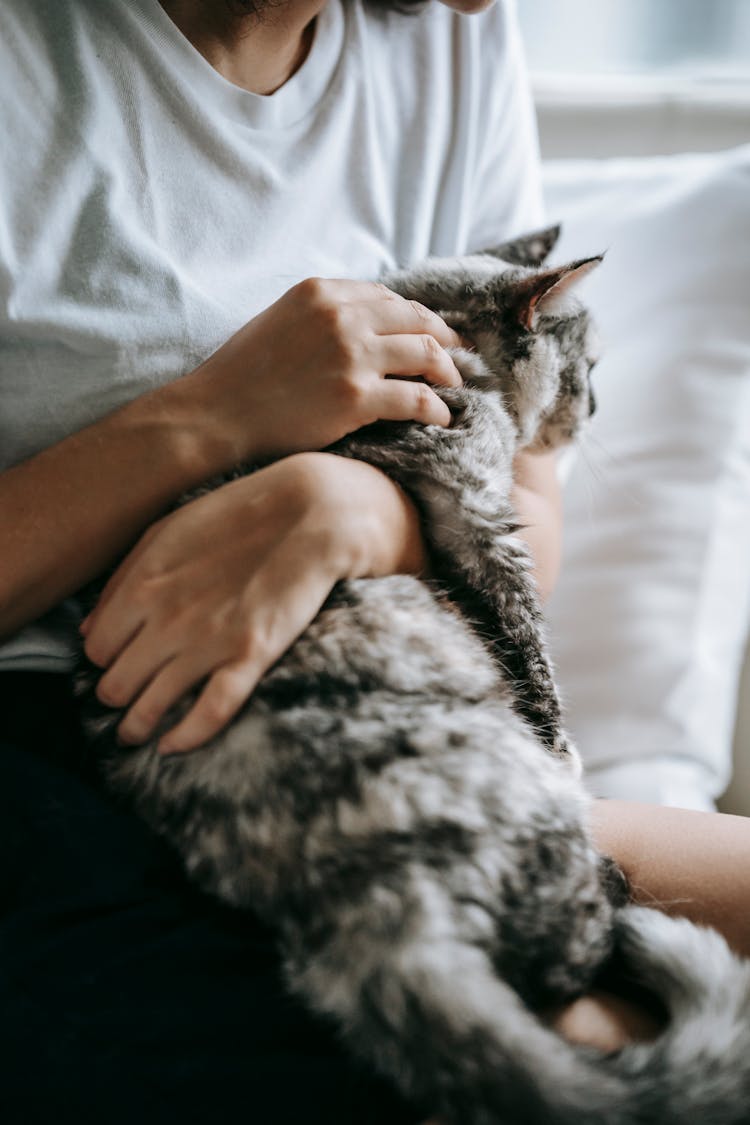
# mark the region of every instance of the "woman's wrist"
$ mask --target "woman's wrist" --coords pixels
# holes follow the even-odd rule
[[[213,418],[204,418],[202,397],[195,393],[197,383],[187,376],[139,397],[0,474],[0,513],[15,532],[6,544],[0,583],[0,636],[9,635],[87,583],[127,550],[150,524],[168,510],[177,497],[233,463]]]
[[[229,408],[232,398],[221,386],[222,372],[218,355],[213,355],[194,370],[169,383],[155,394],[164,396],[165,404],[177,420],[184,443],[189,449],[195,465],[200,467],[200,479],[204,480],[230,470],[239,463],[260,459],[261,444],[246,411],[241,417]]]
[[[372,561],[373,573],[377,575],[398,574],[421,574],[426,570],[427,561],[419,514],[414,504],[404,491],[391,479],[382,474],[380,519],[382,526],[382,533],[376,545],[376,551]]]
[[[378,469],[366,463],[325,453],[297,455],[315,475],[324,520],[331,530],[331,548],[336,554],[342,577],[378,577],[399,573],[420,573],[425,567],[425,556],[418,513],[412,502],[398,485]]]
[[[335,556],[339,577],[383,576],[397,573],[420,574],[425,571],[427,560],[418,511],[406,493],[383,472],[369,464],[323,452],[296,454],[313,482],[313,494],[320,507],[321,517],[330,534],[330,547]],[[524,464],[514,494],[521,514],[532,526],[525,529],[524,536],[534,552],[538,578],[544,597],[554,584],[559,561],[560,524],[559,493],[553,464],[536,457],[531,469]]]

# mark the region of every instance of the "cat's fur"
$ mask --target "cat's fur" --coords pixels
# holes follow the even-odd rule
[[[455,417],[451,428],[381,423],[338,444],[336,452],[373,462],[397,479],[420,505],[435,578],[404,577],[340,582],[310,627],[263,679],[241,712],[204,750],[162,758],[150,744],[126,751],[113,740],[120,714],[101,706],[93,695],[98,672],[90,666],[78,676],[89,731],[108,781],[178,850],[191,877],[212,894],[258,913],[278,929],[289,986],[313,1008],[338,1018],[347,1045],[449,1125],[697,1123],[727,1125],[747,1120],[750,1094],[750,971],[717,935],[627,904],[623,879],[592,845],[575,751],[565,741],[529,565],[510,502],[512,457],[518,448],[553,448],[575,437],[590,411],[589,371],[595,355],[587,313],[567,290],[596,260],[545,270],[540,265],[556,234],[547,232],[465,259],[432,261],[385,278],[390,287],[441,312],[477,349],[453,353],[466,382],[461,390],[441,391]],[[609,1059],[566,1043],[533,1013],[583,993],[614,954],[661,997],[669,1013],[668,1027],[655,1044],[630,1047]]]

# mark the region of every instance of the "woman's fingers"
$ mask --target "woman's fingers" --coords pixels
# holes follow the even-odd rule
[[[265,672],[293,643],[317,613],[333,583],[328,573],[311,574],[300,562],[305,553],[293,535],[264,561],[243,601],[246,606],[244,620],[239,620],[239,606],[232,625],[215,635],[211,644],[202,643],[194,629],[180,638],[179,655],[159,668],[128,712],[117,732],[125,743],[146,742],[169,709],[196,684],[208,679],[198,698],[173,729],[165,734],[157,747],[161,753],[188,751],[203,745],[227,725],[244,704]],[[129,673],[138,678],[139,655],[134,652],[132,662],[113,667],[111,675],[125,681]]]
[[[210,675],[215,665],[204,651],[199,655],[187,651],[180,656],[167,662],[156,674],[129,710],[118,728],[118,735],[121,741],[128,745],[138,745],[146,741],[152,736],[167,712],[198,683]],[[204,741],[221,727],[217,727],[206,734]],[[238,701],[237,707],[246,699],[249,692]],[[234,712],[227,711],[226,723]],[[190,749],[193,745],[184,745],[183,749]],[[196,703],[187,714],[192,714]]]
[[[414,376],[421,375],[430,382],[449,387],[458,387],[462,385],[462,378],[453,360],[447,351],[430,334],[402,334],[378,338],[378,367],[392,375]]]
[[[251,658],[230,663],[226,652],[212,646],[197,643],[194,636],[180,653],[167,659],[146,678],[144,687],[118,727],[118,738],[127,745],[140,745],[151,737],[168,711],[192,689],[208,677],[208,685],[162,741],[171,741],[170,750],[188,750],[197,747],[217,733],[234,715],[250,694],[265,668],[259,651]]]
[[[169,709],[197,684],[220,669],[224,671],[237,649],[249,650],[249,644],[237,627],[236,612],[232,620],[227,613],[216,615],[214,606],[200,602],[197,612],[177,620],[170,629],[144,628],[115,660],[97,685],[97,696],[105,704],[122,708],[132,703],[118,728],[119,740],[129,745],[139,745],[150,738]],[[205,735],[202,728],[180,749],[190,749],[217,732],[249,694],[264,668],[259,645],[253,645],[254,660],[246,659],[244,665],[246,670],[258,665],[260,670],[253,680],[245,675],[241,685],[246,692],[231,710],[215,690],[203,706],[208,721]],[[220,627],[218,616],[226,621],[225,627]],[[196,702],[188,713],[193,714]],[[202,604],[204,615],[199,612]]]
[[[278,545],[255,576],[246,601],[251,615],[244,626],[239,643],[235,648],[241,655],[229,659],[214,672],[194,706],[181,722],[160,741],[159,750],[163,753],[189,750],[203,744],[220,731],[238,711],[267,670],[287,651],[313,619],[328,595],[336,577],[324,571],[306,567],[301,561],[306,555],[304,534],[299,541],[293,533]]]
[[[161,739],[158,747],[159,753],[166,754],[188,751],[204,744],[221,731],[232,720],[251,694],[261,674],[255,662],[250,661],[224,665],[212,675],[187,716]]]
[[[373,330],[377,335],[418,334],[428,334],[443,348],[466,346],[466,342],[455,330],[448,326],[441,316],[419,301],[405,298],[380,282],[355,282],[331,280],[323,283],[329,290],[330,298],[341,305],[362,305],[363,319],[368,319]]]
[[[416,301],[406,299],[378,285],[377,289],[385,289],[385,293],[390,295],[372,305],[372,325],[375,332],[380,335],[415,334],[429,334],[442,348],[463,346],[464,342],[457,332],[448,326],[438,314]]]
[[[167,660],[130,708],[118,728],[118,738],[127,745],[138,745],[148,740],[152,735],[166,712],[206,673],[206,669],[184,658]]]
[[[90,617],[85,637],[84,650],[89,660],[96,665],[103,668],[109,667],[117,656],[137,635],[142,627],[145,618],[142,606],[124,597],[116,603],[108,602],[106,613],[106,624],[102,626],[104,606],[100,601]]]
[[[445,350],[463,344],[459,335],[438,314],[418,302],[408,300],[379,283],[307,277],[252,320],[205,362],[200,373],[228,446],[251,460],[270,459],[291,453],[323,449],[379,417],[373,408],[379,383],[389,374],[419,374],[428,381],[449,386],[459,386],[459,374]],[[398,343],[397,337],[413,337],[412,341]],[[438,409],[433,405],[430,420]]]
[[[96,690],[97,698],[106,705],[121,708],[130,704],[165,665],[174,659],[178,651],[176,642],[171,643],[164,631],[157,632],[145,624],[118,655],[99,680]],[[131,741],[139,741],[137,734]]]
[[[380,419],[394,421],[416,421],[427,425],[431,424],[448,427],[451,421],[451,415],[448,407],[426,383],[399,379],[386,379],[382,381],[375,405],[376,416]]]
[[[96,606],[84,621],[85,629],[81,629],[84,640],[84,650],[89,660],[101,667],[108,667],[138,633],[147,617],[147,602],[150,592],[138,567],[141,559],[149,550],[153,541],[158,535],[163,523],[161,519],[149,527],[108,580],[98,599]]]

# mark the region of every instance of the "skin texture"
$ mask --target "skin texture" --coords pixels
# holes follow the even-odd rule
[[[534,576],[542,603],[546,601],[554,589],[558,577],[561,558],[562,534],[562,498],[554,453],[532,453],[524,451],[517,454],[514,461],[515,486],[512,493],[513,505],[523,525],[518,534],[530,547],[534,563]]]
[[[597,802],[592,810],[592,825],[598,845],[603,851],[616,855],[631,883],[636,901],[647,906],[659,905],[666,911],[718,929],[737,953],[750,958],[750,869],[747,858],[750,853],[750,817],[659,807],[631,802],[610,800]]]
[[[0,584],[0,635],[7,635],[75,589],[129,546],[178,494],[242,460],[260,459],[320,448],[379,416],[448,424],[448,409],[425,385],[385,379],[386,373],[423,374],[430,382],[456,386],[459,376],[443,347],[459,343],[459,337],[436,316],[368,282],[322,282],[312,279],[296,286],[247,325],[194,372],[139,399],[0,476],[0,504],[15,532],[7,544]]]
[[[260,2],[257,14],[242,14],[239,6],[202,0],[160,0],[164,10],[193,45],[222,76],[232,83],[257,94],[268,95],[284,84],[299,68],[307,56],[314,37],[315,17],[324,9],[326,0],[287,0],[281,3]]]

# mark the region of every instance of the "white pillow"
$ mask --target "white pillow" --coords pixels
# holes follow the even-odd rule
[[[563,236],[552,257],[558,262],[606,250],[606,259],[581,290],[600,323],[604,356],[593,375],[598,411],[565,487],[564,573],[548,609],[552,648],[573,735],[583,755],[590,786],[596,794],[708,809],[727,784],[731,766],[731,739],[738,678],[750,616],[750,145],[724,153],[600,161],[555,162],[545,168],[549,220],[563,220]]]

